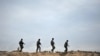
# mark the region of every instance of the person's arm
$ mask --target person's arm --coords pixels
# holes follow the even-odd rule
[[[25,45],[24,41],[23,44]]]
[[[69,48],[69,44],[67,42],[68,46]]]
[[[40,44],[41,46],[41,41]]]

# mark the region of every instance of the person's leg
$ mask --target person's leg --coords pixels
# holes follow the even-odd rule
[[[22,46],[21,51],[22,53],[23,48]]]
[[[65,47],[65,51],[66,53],[68,49],[66,48],[68,47]]]
[[[25,46],[21,45],[21,53],[22,51],[24,47]]]
[[[52,52],[54,52],[55,46],[52,47]]]
[[[20,52],[22,52],[22,48],[20,46]]]
[[[22,45],[20,45],[20,52],[22,52]]]
[[[66,52],[68,52],[68,48],[66,46]]]
[[[54,53],[55,46],[53,46],[53,51]]]
[[[38,52],[38,47],[37,45],[36,52]]]
[[[51,51],[53,52],[53,45]]]
[[[66,47],[64,45],[65,50],[63,51],[66,52]]]
[[[39,45],[39,52],[41,52],[41,47]]]

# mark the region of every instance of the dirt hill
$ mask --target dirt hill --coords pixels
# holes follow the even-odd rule
[[[22,52],[10,52],[4,51],[0,51],[0,56],[100,56],[100,52],[93,52],[81,51],[71,51],[66,54],[66,53],[61,52],[51,53],[47,52],[35,53]]]

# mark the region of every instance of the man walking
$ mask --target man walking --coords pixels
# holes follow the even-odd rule
[[[41,46],[40,48],[41,43],[39,38],[36,44],[37,44],[37,47],[36,52],[38,52],[38,49],[40,53],[41,51]]]
[[[24,47],[23,45],[24,45],[23,39],[22,38],[19,42],[20,50],[19,50],[21,53]]]
[[[66,54],[68,51],[68,41],[67,39],[64,45],[65,49]]]
[[[54,52],[55,47],[54,38],[52,38],[51,43],[52,48],[51,51]]]

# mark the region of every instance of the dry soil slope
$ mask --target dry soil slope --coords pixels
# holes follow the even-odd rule
[[[67,53],[59,53],[61,52],[57,53],[49,53],[45,52],[39,53],[34,53],[22,52],[12,52],[0,51],[0,56],[100,56],[100,52],[70,52],[66,54]]]

